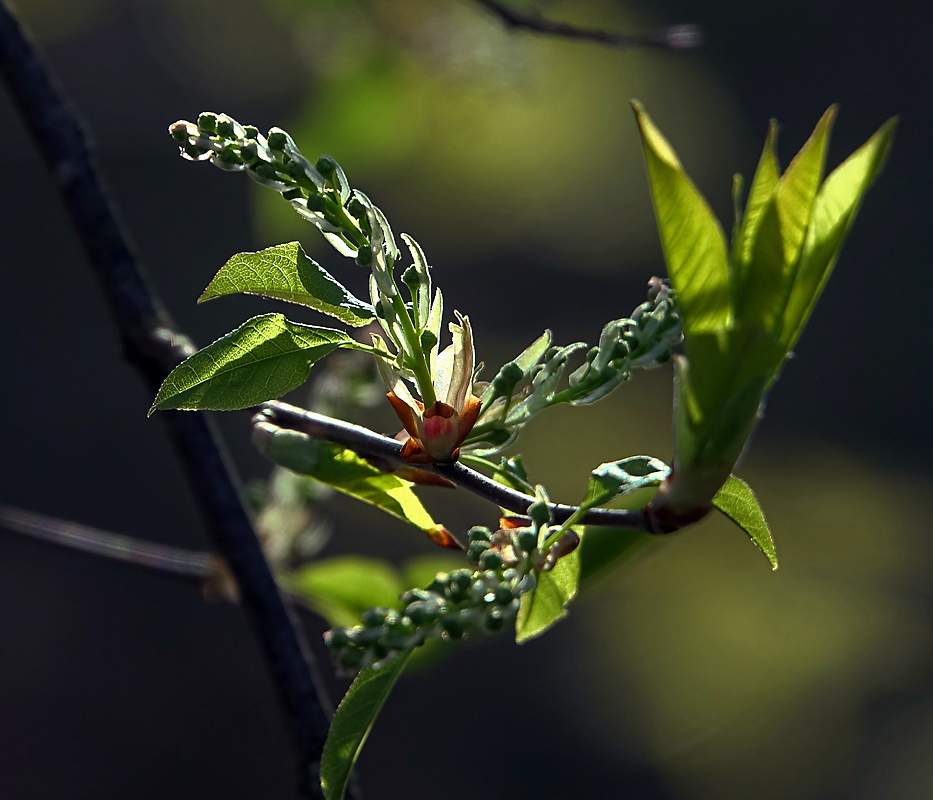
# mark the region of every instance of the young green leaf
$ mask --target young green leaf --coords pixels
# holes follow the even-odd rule
[[[281,396],[302,384],[307,378],[313,363],[339,347],[355,345],[348,335],[341,331],[293,323],[280,314],[269,314],[251,318],[237,329],[197,352],[173,370],[163,383],[150,411],[172,409],[195,410],[232,410],[246,408]]]
[[[756,238],[759,225],[766,206],[780,178],[780,172],[775,150],[777,131],[777,122],[771,119],[765,144],[749,190],[749,194],[736,238],[733,259],[736,281],[741,284],[748,264],[751,260],[752,252],[752,245]]]
[[[287,589],[299,595],[318,613],[334,626],[353,626],[359,624],[360,615],[366,610],[373,607],[395,607],[398,603],[399,595],[406,589],[396,568],[387,562],[362,557],[346,556],[311,562],[294,571],[279,576],[280,583]]]
[[[739,299],[739,315],[746,320],[752,320],[767,330],[773,330],[780,322],[788,286],[796,269],[819,186],[822,180],[829,134],[836,111],[832,106],[820,120],[813,133],[781,176],[763,209],[759,225],[751,240],[752,260],[743,270],[742,283],[736,288]]]
[[[334,317],[351,326],[360,327],[375,319],[374,308],[354,296],[328,272],[307,255],[297,241],[254,252],[246,252],[233,256],[217,273],[199,299],[199,303],[218,297],[238,293],[256,294],[306,306]]]
[[[753,541],[769,560],[773,570],[777,569],[778,563],[769,527],[755,495],[747,483],[733,475],[726,482],[713,498],[713,505],[749,535]]]
[[[426,533],[433,540],[439,527],[411,488],[413,484],[393,474],[382,471],[351,450],[332,443],[314,439],[300,432],[260,424],[254,427],[254,443],[272,461],[297,473],[309,476],[345,494],[372,505]]]
[[[403,670],[411,651],[401,654],[379,670],[369,667],[361,671],[351,685],[337,709],[324,746],[321,763],[321,784],[326,800],[342,800],[350,774],[366,739],[385,701]]]
[[[521,597],[521,604],[516,620],[516,642],[521,644],[540,635],[566,616],[566,607],[576,596],[579,584],[581,559],[580,560],[581,547],[559,560],[551,571],[537,573],[537,584],[535,588]],[[581,535],[583,529],[575,528]]]
[[[729,268],[725,237],[721,227],[705,200],[685,173],[674,151],[639,103],[633,100],[633,106],[641,134],[649,181],[664,255],[671,283],[678,296],[686,334],[728,328],[731,324],[733,315]]]
[[[856,216],[863,197],[881,170],[890,148],[897,120],[892,117],[868,141],[829,175],[818,193],[798,266],[784,311],[781,337],[789,350],[794,346],[832,270],[846,236]]]

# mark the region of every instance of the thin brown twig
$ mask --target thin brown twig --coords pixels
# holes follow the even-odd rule
[[[703,37],[699,26],[686,24],[667,27],[653,34],[639,35],[615,33],[599,29],[590,29],[548,19],[536,11],[519,11],[498,0],[473,0],[479,5],[498,17],[506,27],[531,33],[591,42],[620,49],[641,48],[652,48],[670,50],[679,50],[692,48],[701,44]]]
[[[261,445],[261,426],[266,423],[279,428],[299,431],[312,437],[342,445],[360,454],[411,467],[401,456],[401,442],[365,428],[277,401],[272,401],[262,405],[252,421]],[[447,464],[428,464],[417,467],[440,476],[476,495],[519,514],[526,513],[537,498],[514,490],[495,482],[458,461]],[[581,524],[615,527],[650,533],[662,533],[652,528],[650,520],[642,509],[632,510],[592,508],[580,520]],[[553,503],[549,505],[554,523],[564,522],[579,510],[577,506]]]
[[[139,370],[154,394],[168,372],[194,350],[189,340],[180,333],[147,282],[98,175],[83,130],[53,78],[49,68],[4,3],[0,0],[0,73],[39,152],[45,160],[113,314],[127,359]],[[329,723],[329,705],[310,665],[311,654],[293,621],[276,585],[240,495],[238,480],[207,415],[176,412],[163,415],[214,545],[235,576],[244,606],[260,641],[273,675],[297,751],[299,791],[304,798],[322,797],[317,774]]]

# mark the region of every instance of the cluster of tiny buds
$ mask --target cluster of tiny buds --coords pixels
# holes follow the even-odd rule
[[[631,338],[632,345],[629,349],[631,365],[647,367],[666,363],[671,357],[673,349],[683,341],[682,321],[676,305],[675,294],[667,281],[654,276],[649,282],[647,300],[632,312],[631,323],[626,332]]]
[[[242,125],[228,115],[206,112],[199,115],[197,123],[181,120],[169,126],[170,135],[179,143],[181,154],[189,160],[210,160],[215,166],[228,171],[245,171],[255,181],[282,194],[299,214],[313,223],[325,233],[341,233],[368,240],[372,232],[366,204],[351,194],[343,171],[333,158],[323,154],[314,165],[303,156],[288,133],[278,128],[271,128],[266,137],[255,127]],[[369,266],[372,260],[371,249],[361,246],[356,259],[364,266]]]
[[[478,569],[461,569],[448,573],[438,573],[427,588],[410,590],[400,597],[400,609],[372,608],[361,614],[360,625],[351,628],[337,627],[325,633],[325,641],[339,670],[350,674],[369,665],[379,668],[400,653],[418,647],[431,638],[457,640],[476,635],[499,632],[514,621],[520,605],[520,596],[535,586],[534,571],[547,571],[580,543],[577,534],[568,529],[547,553],[540,552],[539,543],[550,531],[549,527],[526,517],[502,517],[498,531],[478,526],[469,531],[468,557]]]
[[[360,625],[350,628],[336,627],[325,634],[325,641],[339,670],[349,674],[370,665],[378,668],[399,654],[419,646],[431,638],[457,640],[483,633],[496,633],[513,622],[519,607],[519,596],[524,588],[518,570],[512,568],[479,570],[461,569],[448,573],[439,573],[426,589],[412,589],[400,597],[400,609],[376,608],[369,609],[361,615]]]

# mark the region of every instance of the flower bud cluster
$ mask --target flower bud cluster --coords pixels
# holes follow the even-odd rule
[[[402,652],[418,647],[431,638],[457,640],[484,633],[496,633],[512,623],[518,611],[520,592],[523,588],[518,569],[501,567],[476,570],[461,569],[448,573],[439,573],[427,588],[410,590],[400,597],[400,609],[372,608],[361,614],[360,625],[350,628],[336,627],[325,634],[325,640],[339,669],[351,673],[370,665],[378,668]]]
[[[473,432],[464,443],[468,451],[479,456],[493,455],[512,443],[529,419],[543,409],[561,402],[584,405],[602,398],[630,377],[633,368],[650,369],[668,361],[683,337],[681,320],[673,291],[667,282],[653,277],[649,283],[648,299],[636,308],[631,317],[612,321],[603,328],[598,344],[587,351],[584,363],[568,375],[568,388],[558,389],[571,357],[587,347],[581,341],[564,347],[550,347],[531,363],[508,362],[486,386],[482,398],[482,410]]]
[[[209,160],[216,166],[227,171],[244,171],[255,181],[282,194],[300,216],[314,224],[339,252],[372,269],[382,291],[391,297],[396,290],[390,273],[400,253],[384,216],[362,193],[351,189],[344,172],[333,158],[323,155],[313,164],[302,154],[289,134],[280,128],[272,128],[265,137],[255,127],[242,125],[228,115],[203,112],[195,123],[182,120],[170,125],[169,132],[179,143],[182,156],[191,160]]]

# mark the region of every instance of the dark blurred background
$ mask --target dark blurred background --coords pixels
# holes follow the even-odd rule
[[[630,313],[662,264],[629,98],[643,101],[723,220],[730,221],[731,173],[752,174],[770,116],[781,121],[780,157],[786,165],[830,103],[842,104],[829,156],[833,167],[894,113],[902,117],[891,159],[865,207],[794,360],[786,367],[741,473],[756,488],[772,523],[782,566],[775,574],[739,531],[716,519],[653,547],[579,599],[566,623],[520,649],[503,637],[460,648],[436,668],[403,678],[359,761],[361,783],[369,798],[601,798],[903,800],[933,796],[933,680],[929,449],[927,321],[930,292],[930,69],[925,29],[906,0],[883,4],[680,2],[543,2],[536,5],[555,18],[616,30],[647,32],[672,23],[697,22],[707,34],[702,49],[678,53],[628,52],[510,33],[470,0],[20,0],[18,5],[96,141],[100,165],[144,263],[182,329],[203,345],[269,305],[254,297],[194,305],[203,286],[231,254],[294,239],[362,293],[362,273],[340,259],[280,201],[244,178],[178,159],[166,125],[214,109],[261,128],[285,126],[312,159],[326,151],[427,253],[449,305],[471,314],[480,357],[495,368],[550,325],[558,342],[594,341],[603,322]],[[292,798],[290,747],[258,646],[236,607],[207,603],[187,586],[0,533],[0,796],[7,798]],[[50,182],[6,96],[0,93],[3,390],[1,502],[178,547],[209,547],[159,418],[145,419],[151,396],[122,358],[109,314]],[[633,452],[670,457],[670,372],[666,369],[637,378],[596,407],[554,411],[531,426],[518,443],[533,476],[564,502],[581,497],[588,469]],[[336,499],[326,510],[335,532],[327,553],[358,552],[397,559],[431,551],[430,542],[364,508]],[[246,416],[231,413],[218,419],[244,478],[262,478],[270,467],[250,448]],[[427,501],[453,530],[495,521],[490,508],[461,494]]]

